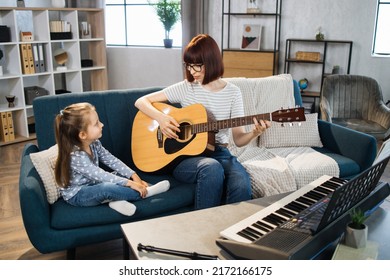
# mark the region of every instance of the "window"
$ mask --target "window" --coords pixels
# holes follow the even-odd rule
[[[106,0],[106,35],[107,45],[124,46],[147,46],[151,47],[158,46],[163,46],[163,40],[165,37],[164,29],[162,24],[159,20],[153,6],[149,4],[149,0]],[[170,37],[173,41],[174,47],[181,47],[182,38],[181,23],[179,20],[170,32]]]
[[[390,35],[389,31],[390,21],[390,1],[378,0],[377,6],[377,10],[375,26],[373,42],[372,54],[376,56],[390,56]]]

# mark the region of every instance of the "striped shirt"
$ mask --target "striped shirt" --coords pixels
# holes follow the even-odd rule
[[[235,118],[244,116],[244,112],[242,96],[239,88],[228,81],[227,85],[221,90],[217,92],[208,91],[200,84],[195,82],[191,83],[186,80],[175,84],[168,87],[163,90],[167,98],[170,103],[180,103],[182,107],[185,107],[194,104],[202,104],[208,112],[212,114],[215,120],[222,120]],[[228,143],[229,136],[228,129],[221,129],[216,135],[216,143],[223,144]]]

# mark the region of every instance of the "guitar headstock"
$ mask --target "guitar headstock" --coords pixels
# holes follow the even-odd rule
[[[304,108],[302,107],[296,107],[298,108],[282,109],[278,110],[271,113],[272,119],[272,121],[277,122],[285,123],[286,122],[301,122],[306,120],[305,115]]]

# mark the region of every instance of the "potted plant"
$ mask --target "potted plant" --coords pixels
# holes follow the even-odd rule
[[[334,65],[332,70],[332,74],[339,74],[340,72],[340,66],[338,65]]]
[[[164,0],[159,0],[155,5],[155,9],[158,17],[164,27],[165,33],[164,46],[167,48],[171,48],[172,46],[173,41],[170,37],[170,32],[175,24],[179,21],[181,14],[180,15],[181,11],[180,1]]]
[[[368,228],[364,223],[367,218],[364,213],[361,209],[353,209],[350,213],[351,218],[351,222],[347,225],[345,239],[345,244],[348,246],[356,248],[361,248],[366,246],[367,240],[367,236]]]

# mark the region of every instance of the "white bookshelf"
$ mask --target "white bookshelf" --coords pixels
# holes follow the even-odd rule
[[[0,47],[3,51],[4,56],[0,63],[3,67],[3,76],[0,76],[0,112],[12,111],[13,115],[14,131],[16,137],[15,141],[5,142],[0,141],[0,146],[7,144],[27,140],[36,136],[28,131],[28,119],[33,116],[32,106],[25,104],[24,87],[37,86],[45,88],[50,95],[55,95],[57,90],[64,89],[76,93],[94,90],[104,90],[108,89],[104,16],[104,8],[62,8],[28,7],[24,8],[14,7],[0,7],[0,25],[5,25],[10,28],[11,42],[0,42]],[[23,74],[22,67],[20,45],[26,43],[43,45],[46,67],[46,71],[33,74]],[[70,22],[71,26],[72,39],[51,40],[49,24],[51,20],[62,20]],[[53,54],[57,48],[62,48],[68,53],[68,59],[65,70],[58,70]],[[80,38],[79,26],[82,21],[87,21],[91,26],[91,38]],[[20,31],[29,31],[33,33],[33,42],[21,42]],[[15,107],[9,108],[5,95],[16,95]],[[92,59],[94,65],[90,67],[81,67],[81,59]]]

